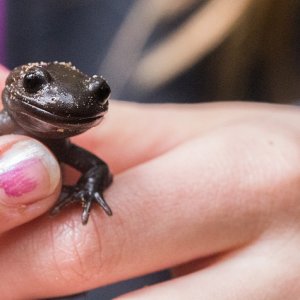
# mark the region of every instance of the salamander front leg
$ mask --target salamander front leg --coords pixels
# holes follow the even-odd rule
[[[70,204],[75,202],[79,202],[83,205],[82,220],[82,224],[87,224],[92,206],[93,202],[96,202],[105,212],[108,216],[112,216],[112,211],[103,196],[103,193],[108,186],[112,183],[112,176],[106,163],[91,153],[81,148],[71,144],[70,151],[67,156],[68,158],[64,162],[74,167],[83,173],[75,186],[63,186],[62,192],[58,201],[52,210],[52,214],[57,214],[65,207]],[[74,160],[70,159],[74,156]]]

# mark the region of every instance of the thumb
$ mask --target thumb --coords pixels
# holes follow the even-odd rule
[[[14,135],[0,136],[0,234],[10,229],[37,217],[49,209],[53,204],[59,193],[61,180],[60,169],[58,163],[52,154],[46,147],[36,140],[23,136]]]

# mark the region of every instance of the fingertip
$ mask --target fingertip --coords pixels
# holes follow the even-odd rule
[[[6,78],[8,76],[9,72],[9,70],[4,66],[0,64],[0,90],[1,92],[4,87]]]
[[[4,65],[0,64],[0,73],[8,73],[9,72],[8,67],[7,69]]]
[[[9,71],[5,66],[4,66],[0,64],[0,89],[2,90],[4,86],[7,75],[8,77]]]
[[[36,217],[47,211],[59,193],[61,177],[60,174],[60,168],[58,163],[52,154],[44,145],[33,139],[22,136],[12,135],[0,136],[0,232],[2,232]]]

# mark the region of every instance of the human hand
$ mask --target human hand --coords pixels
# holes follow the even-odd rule
[[[300,135],[299,112],[297,108],[285,106],[232,103],[225,103],[190,105],[142,105],[114,102],[103,124],[78,137],[74,141],[102,157],[111,167],[115,175],[114,184],[106,191],[106,198],[113,210],[114,216],[108,219],[98,207],[93,210],[89,223],[85,226],[81,226],[80,207],[71,207],[52,219],[46,212],[54,202],[59,192],[60,183],[57,177],[52,192],[42,196],[42,192],[23,207],[24,213],[5,204],[1,205],[0,240],[0,262],[1,294],[4,299],[23,299],[42,298],[74,293],[166,268],[173,268],[176,279],[140,290],[127,296],[134,299],[293,299],[300,295],[299,276],[299,221]],[[40,153],[51,160],[51,154],[40,145]],[[49,178],[45,175],[38,184],[49,183]],[[1,143],[0,137],[0,152],[6,153]],[[49,167],[45,164],[48,174],[52,174]],[[37,143],[26,137],[29,143]],[[23,137],[9,137],[16,140]],[[58,168],[54,162],[51,167]]]

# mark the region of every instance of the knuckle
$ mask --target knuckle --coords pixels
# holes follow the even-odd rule
[[[107,281],[109,276],[119,261],[119,251],[113,251],[117,249],[120,242],[119,235],[108,227],[107,233],[104,222],[100,227],[98,218],[92,213],[88,224],[83,226],[76,212],[73,217],[69,217],[67,221],[52,230],[53,234],[53,259],[57,274],[66,282],[81,282],[81,284],[88,283],[89,285],[93,282],[100,282]]]

